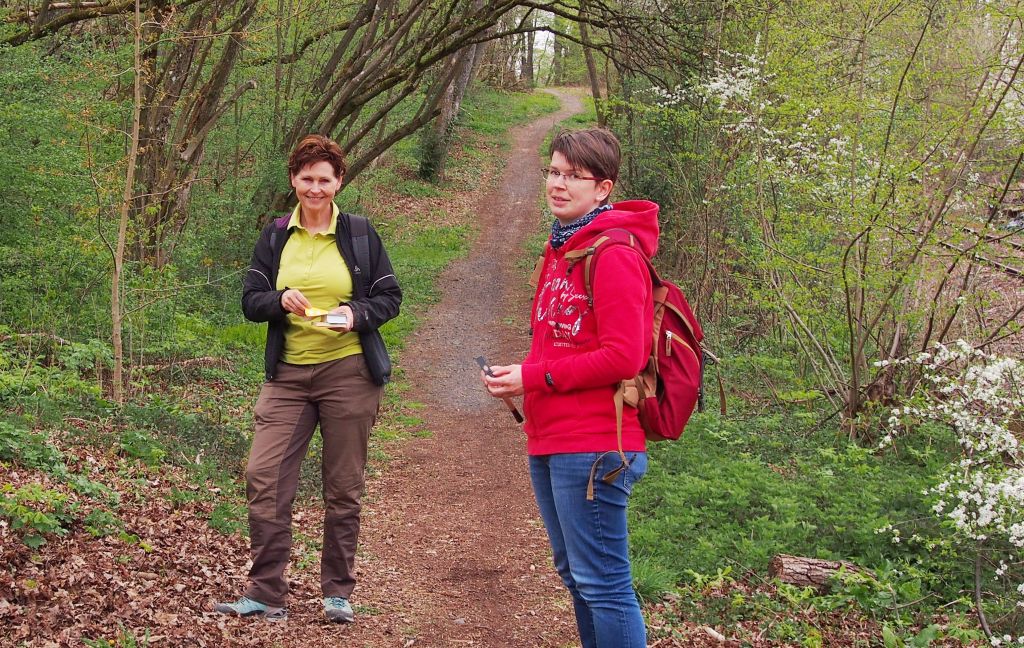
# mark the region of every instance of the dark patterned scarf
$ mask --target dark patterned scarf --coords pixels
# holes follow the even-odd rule
[[[612,208],[611,204],[606,204],[597,208],[576,220],[566,225],[562,225],[557,218],[552,222],[550,244],[553,249],[558,249],[567,242],[569,238],[595,219],[597,215]]]

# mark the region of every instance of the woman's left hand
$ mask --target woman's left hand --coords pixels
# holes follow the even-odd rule
[[[347,317],[348,324],[344,326],[335,326],[327,327],[331,330],[346,333],[352,330],[354,323],[354,314],[350,306],[346,305],[342,305],[331,310],[330,313],[335,314],[345,314]]]
[[[513,365],[501,366],[491,366],[493,376],[482,375],[484,382],[489,392],[496,397],[506,397],[522,395],[524,391],[522,379],[522,366],[518,364]]]

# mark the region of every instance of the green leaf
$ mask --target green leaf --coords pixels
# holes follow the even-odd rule
[[[909,645],[915,648],[926,648],[931,645],[932,642],[939,638],[940,628],[938,625],[933,624],[928,626],[910,640]]]
[[[903,648],[904,645],[902,639],[891,629],[889,625],[883,625],[882,632],[882,637],[885,648]]]

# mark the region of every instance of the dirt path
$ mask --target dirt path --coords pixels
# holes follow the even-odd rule
[[[245,585],[249,544],[238,534],[224,535],[208,527],[213,505],[207,498],[191,499],[188,475],[169,465],[141,480],[127,473],[116,486],[125,495],[121,512],[128,535],[94,539],[80,532],[36,555],[0,524],[0,648],[81,646],[83,637],[110,637],[119,632],[134,632],[141,645],[312,648],[466,646],[513,648],[562,648],[577,644],[570,600],[550,564],[547,540],[531,494],[522,431],[501,403],[484,394],[473,358],[482,353],[496,363],[518,361],[526,351],[527,272],[518,265],[525,238],[537,228],[540,181],[538,148],[552,125],[582,109],[577,98],[561,93],[562,110],[514,131],[509,163],[476,209],[479,233],[469,257],[454,264],[439,278],[443,295],[402,353],[404,400],[423,404],[422,417],[432,436],[396,442],[386,449],[393,457],[382,474],[368,481],[355,594],[356,622],[339,627],[323,620],[318,568],[323,511],[319,501],[296,505],[288,621],[277,623],[225,617],[212,612],[214,603],[238,592]],[[74,466],[101,465],[101,472],[119,476],[116,455],[93,457],[85,447],[67,449]],[[0,477],[19,484],[20,472],[0,464]],[[169,495],[173,484],[181,487],[177,501]],[[115,645],[136,645],[127,639]]]
[[[539,220],[540,160],[538,149],[551,126],[582,109],[578,98],[560,93],[562,110],[512,132],[511,159],[494,192],[477,208],[480,232],[469,257],[452,265],[439,280],[444,294],[405,349],[402,363],[412,390],[408,397],[425,405],[423,416],[433,437],[405,442],[383,476],[369,484],[371,504],[364,523],[364,550],[368,574],[386,582],[362,582],[357,593],[364,603],[369,592],[387,592],[404,602],[400,609],[385,611],[356,625],[389,625],[401,645],[527,647],[571,645],[576,634],[569,599],[550,565],[547,540],[532,497],[521,430],[504,406],[482,392],[473,358],[481,353],[497,364],[522,358],[529,342],[522,324],[528,298],[522,269],[515,266],[524,241]]]

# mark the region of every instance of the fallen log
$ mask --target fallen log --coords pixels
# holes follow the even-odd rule
[[[870,574],[870,572],[846,561],[835,561],[788,555],[778,554],[769,563],[769,575],[784,583],[802,587],[813,587],[819,590],[826,588],[830,579],[841,569],[845,568],[847,572]]]

